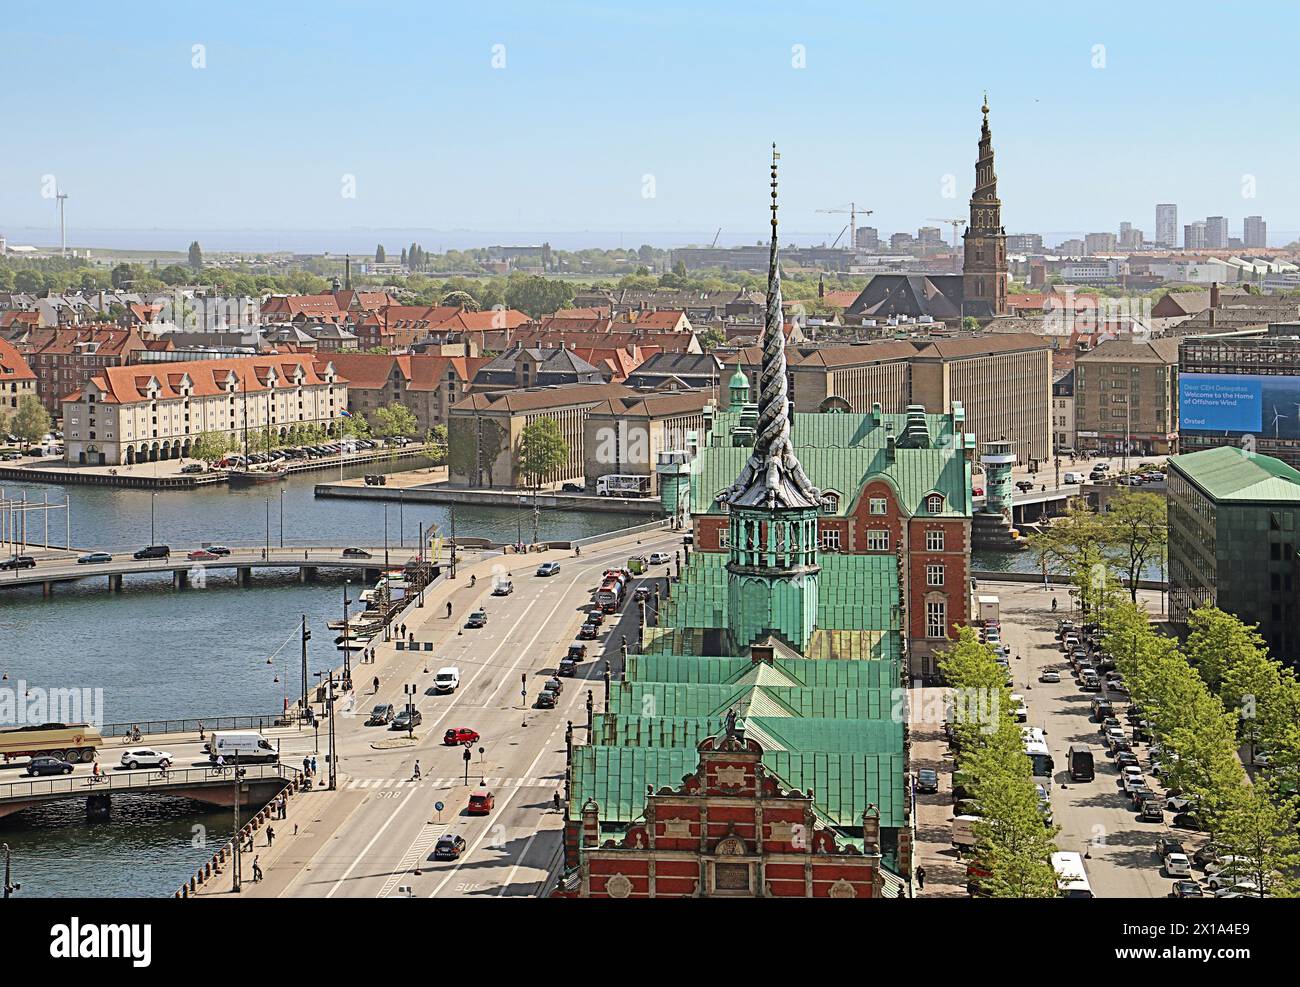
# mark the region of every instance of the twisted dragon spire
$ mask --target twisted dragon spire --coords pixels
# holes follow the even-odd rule
[[[736,481],[722,497],[733,506],[777,508],[806,508],[820,505],[820,492],[811,483],[797,457],[791,440],[792,414],[787,389],[784,325],[778,256],[778,154],[774,143],[771,170],[771,244],[759,392],[759,418],[753,452]]]

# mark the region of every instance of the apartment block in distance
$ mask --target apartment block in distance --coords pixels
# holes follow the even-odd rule
[[[163,364],[107,367],[63,401],[66,462],[94,465],[124,465],[189,457],[194,438],[207,431],[237,437],[245,431],[271,429],[283,441],[293,425],[319,425],[330,435],[337,434],[347,403],[347,383],[329,362],[319,365],[314,354],[284,354]]]
[[[1077,448],[1106,454],[1127,452],[1137,455],[1160,455],[1178,451],[1178,340],[1164,337],[1146,342],[1111,340],[1077,357],[1075,365],[1074,412]]]
[[[1300,629],[1296,590],[1300,587],[1300,560],[1296,559],[1297,525],[1300,521],[1300,471],[1268,455],[1247,454],[1238,447],[1227,446],[1174,456],[1168,462],[1168,531],[1170,620],[1184,626],[1192,609],[1211,604],[1258,626],[1274,657],[1294,663],[1300,647]]]

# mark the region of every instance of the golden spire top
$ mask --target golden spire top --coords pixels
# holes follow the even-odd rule
[[[983,100],[982,111],[986,117],[989,112],[987,92],[985,91]]]

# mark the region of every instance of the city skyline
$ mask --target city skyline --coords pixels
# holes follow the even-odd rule
[[[1161,78],[1193,53],[1231,45],[1252,28],[1227,20],[1210,37],[1194,19],[1166,24],[1156,12],[1069,15],[1041,36],[1023,7],[996,22],[953,8],[951,30],[899,49],[871,42],[919,27],[918,14],[826,7],[843,25],[833,32],[766,7],[741,20],[731,4],[700,13],[671,3],[653,17],[564,6],[541,15],[520,8],[432,14],[402,2],[371,10],[340,3],[313,7],[315,18],[238,4],[219,18],[200,13],[181,35],[144,5],[121,15],[80,7],[75,33],[17,11],[9,25],[16,75],[35,70],[36,53],[55,43],[66,53],[66,71],[45,81],[41,107],[9,107],[28,135],[0,164],[0,225],[16,242],[26,230],[58,230],[51,185],[68,193],[69,242],[87,242],[94,231],[317,231],[384,230],[700,233],[722,229],[721,242],[752,242],[763,234],[746,208],[751,190],[731,176],[747,174],[772,138],[786,147],[787,221],[792,236],[831,241],[844,223],[815,211],[853,201],[875,213],[859,222],[886,231],[915,230],[931,216],[959,215],[969,194],[983,89],[989,92],[1008,232],[1114,230],[1125,220],[1154,238],[1156,202],[1178,202],[1180,216],[1266,216],[1278,244],[1300,227],[1289,168],[1296,140],[1283,131],[1263,149],[1226,97],[1205,96],[1191,140],[1184,105]],[[86,120],[107,120],[90,152],[64,139],[71,106]],[[931,73],[973,47],[990,54],[974,74]],[[656,41],[656,73],[627,75],[627,54]],[[1249,35],[1262,61],[1284,54],[1281,31]],[[349,70],[320,96],[322,65]],[[1282,97],[1263,93],[1258,112],[1283,112]],[[1145,93],[1141,118],[1132,120],[1134,88]],[[146,94],[134,109],[120,101],[123,90]],[[428,32],[436,30],[438,59],[428,60]],[[412,28],[394,38],[394,17]],[[872,93],[893,91],[889,102],[873,102]],[[1161,46],[1141,44],[1159,30]]]

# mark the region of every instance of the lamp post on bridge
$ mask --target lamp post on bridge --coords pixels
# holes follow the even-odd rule
[[[5,860],[3,887],[3,898],[8,899],[21,888],[21,884],[16,884],[11,881],[11,862],[12,854],[9,845],[7,844],[0,844],[0,852],[3,852]]]
[[[239,766],[237,751],[233,756],[234,795],[233,800],[234,824],[234,835],[233,840],[234,850],[232,864],[232,893],[240,893],[242,886],[242,847],[240,815],[240,801],[242,780],[247,770]]]

